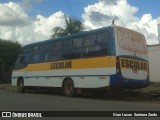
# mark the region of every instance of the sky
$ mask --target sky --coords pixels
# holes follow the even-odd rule
[[[112,24],[112,20],[115,20],[116,25],[132,29],[137,31],[145,35],[146,39],[148,45],[158,44],[158,35],[157,26],[160,22],[160,13],[159,0],[100,0],[0,0],[0,38],[8,40],[17,41],[23,45],[44,40],[50,39],[51,34],[54,27],[65,27],[64,15],[70,16],[74,18],[79,19],[85,26],[85,30],[90,30],[108,26]]]

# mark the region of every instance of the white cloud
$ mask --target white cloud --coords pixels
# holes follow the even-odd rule
[[[0,38],[5,39],[16,41],[18,41],[23,45],[30,43],[47,39],[49,39],[51,35],[51,29],[58,26],[63,27],[64,27],[64,13],[60,11],[55,13],[54,13],[48,17],[45,17],[41,15],[38,15],[34,18],[29,16],[22,7],[21,4],[10,2],[9,3],[1,4],[0,5],[0,10],[1,8],[0,15]]]
[[[22,7],[26,10],[32,10],[32,3],[39,3],[43,1],[44,0],[21,0],[21,2],[19,2]]]
[[[130,5],[127,1],[128,0],[99,0],[98,2],[93,5],[90,5],[84,8],[84,13],[82,16],[83,20],[84,18],[84,23],[87,28],[87,30],[92,29],[103,27],[110,25],[111,25],[113,19],[114,21],[115,19],[115,24],[121,26],[133,29],[144,34],[146,38],[147,42],[147,44],[156,44],[158,43],[157,30],[157,26],[158,20],[160,24],[160,17],[156,19],[153,19],[151,14],[145,14],[140,18],[136,17],[134,13],[138,12],[138,8],[135,7]]]
[[[26,25],[31,24],[32,20],[30,18],[20,6],[20,5],[17,4],[12,2],[8,2],[10,3],[0,4],[0,26],[22,26]]]
[[[47,18],[41,15],[37,15],[36,20],[34,23],[35,27],[35,32],[39,32],[45,35],[46,36],[50,36],[51,34],[51,30],[55,27],[60,26],[58,27],[63,27],[65,26],[64,22],[65,24],[64,17],[64,13],[60,11],[58,12],[57,12],[51,15]]]

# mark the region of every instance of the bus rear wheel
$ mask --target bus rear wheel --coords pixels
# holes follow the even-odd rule
[[[24,93],[25,92],[25,88],[23,82],[23,80],[19,80],[21,81],[18,81],[18,85],[16,86],[18,86],[17,91],[20,93]]]
[[[65,96],[72,97],[75,95],[75,90],[73,81],[71,79],[67,79],[64,83],[63,87],[64,93]]]

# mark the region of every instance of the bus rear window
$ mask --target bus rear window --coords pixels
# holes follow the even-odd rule
[[[143,35],[132,30],[127,29],[125,28],[117,27],[117,30],[118,42],[121,48],[122,48],[131,52],[135,52],[145,54],[147,53],[147,46],[145,41],[145,37]]]

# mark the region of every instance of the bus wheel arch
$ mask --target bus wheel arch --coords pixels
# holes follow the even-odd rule
[[[17,80],[17,88],[18,86],[17,91],[20,93],[24,93],[25,92],[24,81],[23,77],[19,77]]]
[[[64,96],[73,97],[75,95],[76,91],[74,84],[74,81],[70,78],[65,78],[63,81],[62,85],[64,94],[66,95]]]

